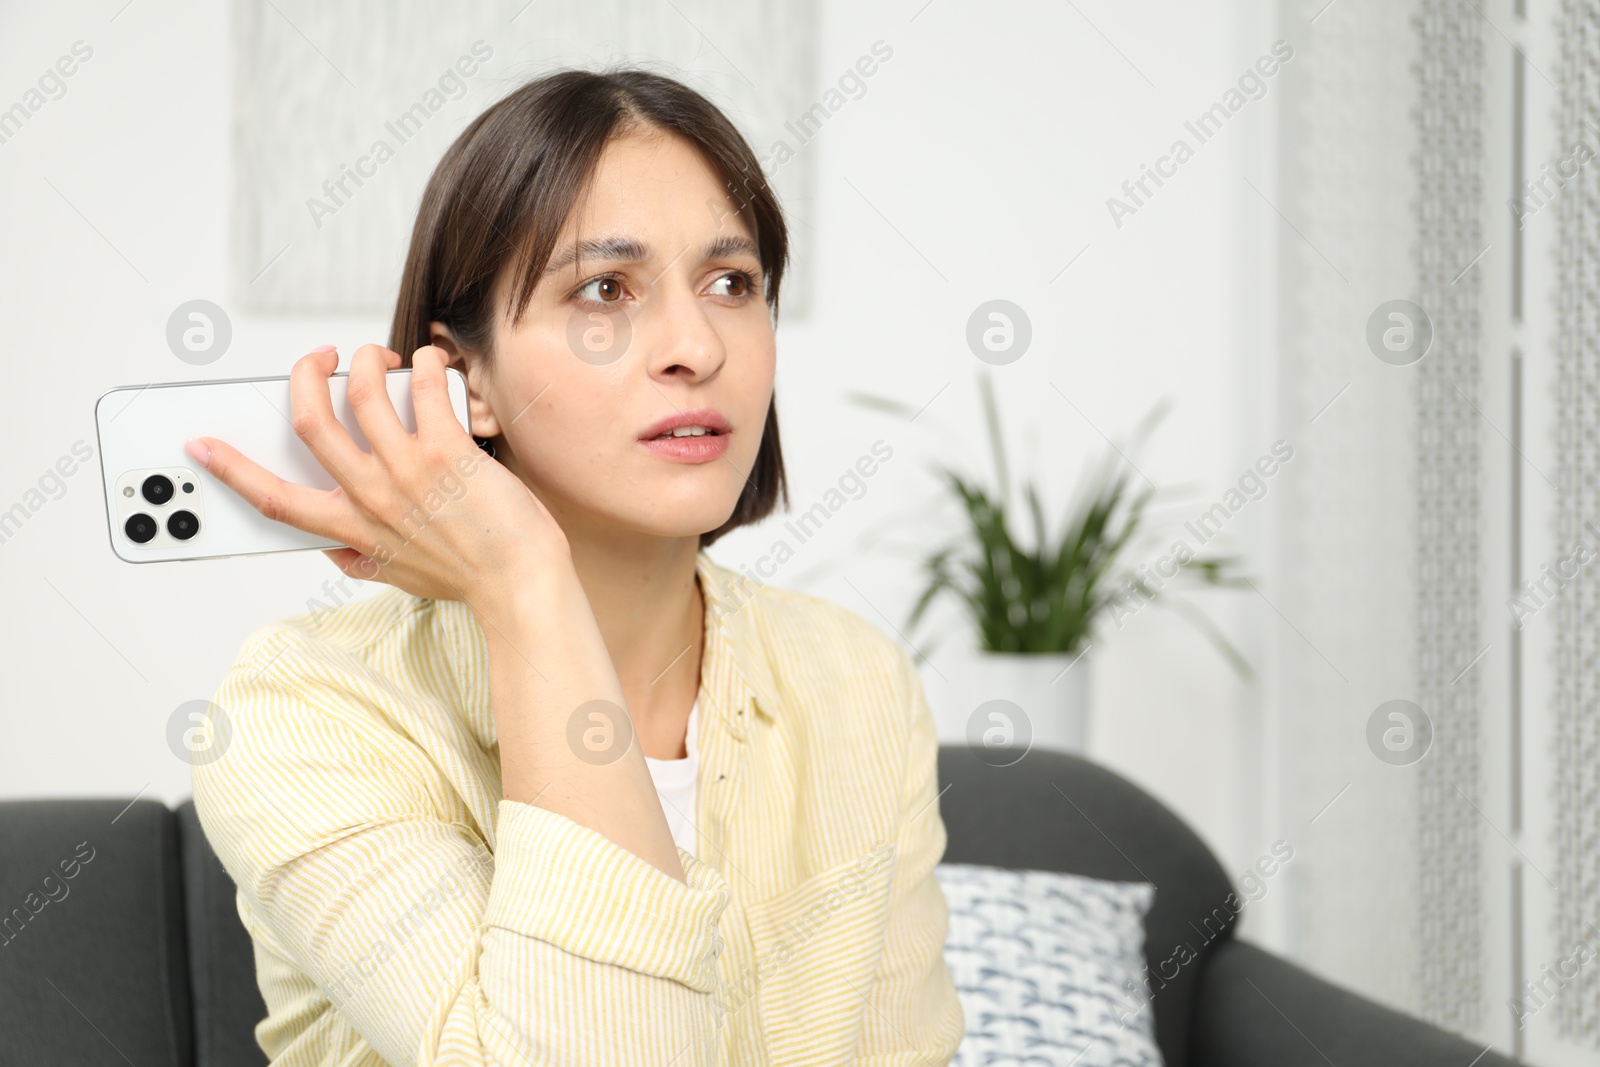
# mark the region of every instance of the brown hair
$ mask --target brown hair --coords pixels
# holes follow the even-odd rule
[[[513,324],[520,321],[572,207],[588,187],[603,150],[613,138],[642,129],[658,129],[683,136],[703,153],[756,239],[767,286],[765,297],[775,325],[781,280],[788,260],[787,231],[781,208],[748,144],[726,116],[700,93],[674,79],[640,68],[600,71],[560,70],[530,81],[481,113],[445,152],[423,192],[402,276],[388,345],[408,368],[415,349],[430,344],[429,323],[437,320],[448,326],[458,343],[492,368],[492,343],[498,308],[492,307],[495,284],[515,256],[517,274],[507,297]],[[701,548],[731,530],[771,515],[780,493],[789,507],[775,405],[769,405],[758,455],[731,518],[720,527],[700,535]]]

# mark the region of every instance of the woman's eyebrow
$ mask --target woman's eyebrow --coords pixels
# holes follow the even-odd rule
[[[652,248],[637,239],[621,236],[608,236],[585,239],[554,253],[544,271],[546,275],[558,273],[582,259],[630,263],[647,262],[653,255]],[[745,254],[759,259],[759,249],[755,241],[742,234],[725,234],[706,243],[702,250],[702,259],[713,259]],[[684,253],[679,252],[674,261]]]

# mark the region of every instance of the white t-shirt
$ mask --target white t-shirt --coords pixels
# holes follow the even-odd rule
[[[683,849],[693,854],[696,846],[695,803],[698,763],[696,732],[698,716],[698,695],[688,718],[685,745],[687,756],[679,759],[657,759],[646,756],[648,768],[656,787],[674,842]]]

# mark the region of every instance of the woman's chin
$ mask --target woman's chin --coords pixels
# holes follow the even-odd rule
[[[714,499],[706,493],[678,498],[667,497],[648,515],[639,516],[631,525],[664,539],[698,537],[704,533],[720,528],[733,515],[738,498],[717,494]]]

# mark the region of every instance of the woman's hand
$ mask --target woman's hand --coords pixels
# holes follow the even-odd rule
[[[508,609],[520,582],[572,564],[565,535],[543,504],[512,472],[487,457],[457,420],[448,395],[445,352],[434,346],[419,348],[412,358],[411,388],[418,432],[407,432],[386,392],[386,371],[399,367],[399,354],[369,343],[352,356],[347,395],[354,414],[373,451],[363,451],[333,413],[327,378],[337,368],[338,356],[331,348],[308,353],[296,362],[290,374],[294,430],[338,484],[336,489],[322,490],[283,481],[216,437],[195,438],[209,449],[206,469],[265,516],[352,547],[325,550],[324,554],[351,577],[382,581],[424,598],[465,601],[481,619]]]

